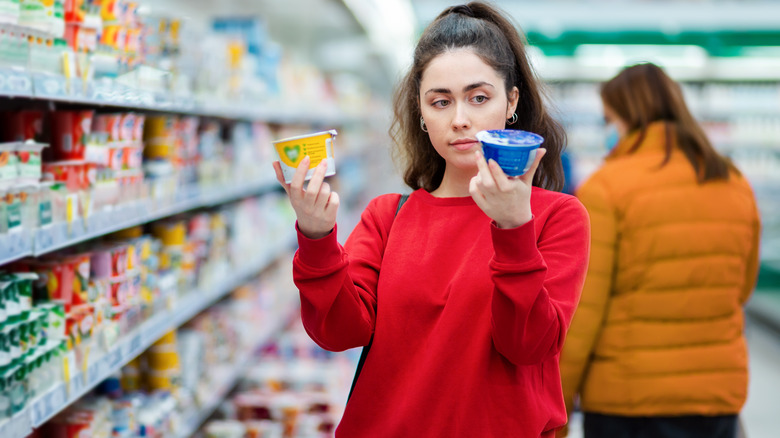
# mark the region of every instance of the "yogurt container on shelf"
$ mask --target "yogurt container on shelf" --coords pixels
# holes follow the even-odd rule
[[[51,113],[51,147],[46,150],[44,154],[47,161],[83,160],[85,156],[85,147],[91,132],[93,123],[94,111],[90,110],[82,111],[57,111]]]
[[[273,142],[280,160],[281,167],[286,183],[291,183],[294,174],[298,166],[304,157],[308,155],[311,161],[305,179],[308,180],[312,177],[314,170],[322,160],[326,160],[327,164],[327,170],[325,176],[331,176],[336,173],[333,149],[333,140],[337,135],[337,130],[329,130],[320,132],[278,140]]]
[[[481,131],[476,134],[476,138],[482,145],[485,160],[494,159],[508,176],[519,176],[524,174],[529,170],[535,159],[538,149],[545,139],[537,134],[525,131],[506,129],[502,130],[493,130]]]
[[[87,188],[86,182],[88,179],[84,176],[87,169],[87,162],[83,160],[70,160],[68,161],[63,161],[43,163],[42,168],[42,177],[44,181],[48,181],[64,183],[69,191],[76,191]]]
[[[205,427],[205,433],[207,438],[244,438],[246,433],[246,427],[240,422],[233,420],[215,420],[208,423]]]
[[[16,148],[17,162],[17,175],[20,182],[27,182],[36,183],[41,179],[42,173],[42,150],[49,145],[32,141],[26,141],[18,144]]]
[[[17,153],[18,145],[17,143],[0,143],[0,189],[10,187],[17,182],[18,174],[18,157]]]
[[[38,142],[43,141],[45,136],[44,125],[44,114],[42,111],[30,110],[22,110],[18,111],[5,111],[0,114],[0,125],[2,125],[2,132],[0,132],[0,140],[4,142],[22,142],[29,141]]]

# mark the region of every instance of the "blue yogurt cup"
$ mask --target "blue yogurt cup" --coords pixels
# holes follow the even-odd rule
[[[533,163],[538,149],[545,139],[539,135],[527,131],[505,129],[507,130],[493,130],[481,131],[476,134],[476,138],[482,145],[485,160],[494,159],[508,176],[520,176],[527,172]]]

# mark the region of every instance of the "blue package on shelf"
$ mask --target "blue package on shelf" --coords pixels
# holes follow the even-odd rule
[[[212,21],[212,28],[215,32],[239,36],[246,42],[248,53],[255,55],[261,55],[263,47],[269,39],[265,24],[260,18],[254,17],[222,17],[216,18]]]

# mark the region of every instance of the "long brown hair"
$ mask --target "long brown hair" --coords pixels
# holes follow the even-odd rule
[[[657,65],[650,63],[640,63],[626,68],[613,78],[602,85],[600,94],[605,105],[609,106],[627,125],[629,132],[639,131],[639,136],[629,150],[629,154],[635,152],[643,141],[649,124],[660,121],[666,122],[666,131],[665,158],[661,165],[667,164],[673,151],[672,131],[676,134],[677,146],[684,154],[692,166],[700,182],[722,179],[728,179],[730,171],[739,172],[729,160],[722,156],[714,149],[702,128],[689,111],[684,99],[680,86],[674,81]]]
[[[415,50],[412,66],[396,90],[393,103],[394,117],[390,132],[395,145],[395,156],[402,161],[404,169],[404,182],[414,190],[422,188],[433,192],[441,183],[445,168],[445,160],[435,151],[427,133],[421,130],[420,123],[419,89],[423,71],[435,57],[452,49],[469,48],[504,79],[508,98],[513,86],[519,89],[519,100],[517,108],[518,121],[505,129],[516,129],[534,132],[545,138],[543,146],[547,151],[535,175],[533,185],[553,190],[562,190],[564,179],[560,156],[565,144],[565,133],[561,125],[550,115],[545,107],[541,85],[537,80],[527,59],[525,48],[525,39],[516,28],[499,10],[480,1],[445,9],[424,31]]]

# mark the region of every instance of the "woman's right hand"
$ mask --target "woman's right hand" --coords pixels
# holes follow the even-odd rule
[[[326,236],[334,229],[339,205],[339,197],[336,192],[332,192],[329,184],[323,180],[327,169],[327,163],[324,159],[316,168],[306,188],[304,189],[305,177],[310,165],[310,159],[307,155],[299,164],[290,184],[286,183],[282,172],[280,163],[276,160],[273,164],[277,179],[286,191],[296,215],[298,228],[303,235],[311,239],[318,239]]]

